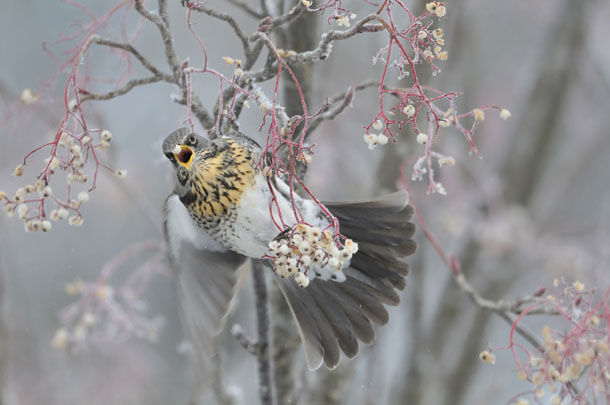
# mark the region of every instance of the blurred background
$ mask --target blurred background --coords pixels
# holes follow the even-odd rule
[[[561,276],[603,290],[609,286],[610,175],[610,140],[607,115],[610,110],[609,2],[605,1],[552,0],[526,1],[455,0],[447,3],[447,18],[439,24],[445,31],[448,60],[440,64],[442,74],[433,77],[424,65],[420,70],[423,81],[441,90],[464,92],[456,102],[463,112],[488,103],[508,108],[513,116],[506,122],[490,111],[474,137],[484,159],[469,154],[468,144],[454,128],[441,129],[434,149],[456,159],[457,165],[436,171],[448,195],[426,194],[426,182],[409,182],[409,189],[421,213],[445,250],[458,258],[465,274],[484,297],[496,300],[530,294]],[[175,89],[165,83],[142,86],[117,99],[86,106],[92,126],[111,130],[114,135],[113,146],[103,158],[110,167],[129,171],[126,180],[104,173],[84,210],[85,223],[79,229],[58,222],[50,233],[24,233],[22,221],[0,216],[0,284],[1,288],[0,361],[2,399],[5,404],[182,404],[190,400],[191,374],[171,281],[158,266],[143,297],[146,317],[164,320],[157,337],[105,339],[77,350],[59,349],[52,344],[61,323],[58,312],[75,301],[64,289],[76,279],[95,281],[106,263],[127,247],[143,241],[162,240],[161,204],[171,188],[171,173],[159,149],[165,136],[182,124],[186,111],[169,98]],[[532,385],[519,380],[509,352],[497,352],[496,366],[479,362],[478,354],[488,346],[506,346],[511,325],[478,308],[453,282],[448,270],[418,231],[420,249],[410,260],[411,273],[399,307],[390,309],[390,325],[378,329],[377,342],[333,371],[306,372],[300,348],[293,354],[294,404],[484,404],[505,403]],[[88,15],[66,2],[42,0],[3,1],[0,17],[0,179],[0,188],[10,194],[40,173],[44,153],[28,167],[22,179],[10,175],[23,156],[55,134],[63,116],[63,73],[41,102],[23,106],[20,92],[27,87],[37,91],[57,67],[41,46],[43,41],[59,56],[75,43],[54,43],[60,34],[72,32]],[[369,197],[396,189],[401,163],[409,170],[422,148],[407,131],[396,144],[369,150],[361,137],[379,107],[375,89],[358,92],[351,107],[334,121],[323,123],[313,136],[315,156],[306,181],[322,200],[344,200]],[[311,109],[320,108],[326,97],[342,93],[349,85],[380,76],[382,66],[370,62],[386,39],[379,34],[367,34],[336,44],[330,59],[311,68]],[[255,403],[257,374],[255,360],[227,333],[222,336],[223,385],[241,404]],[[221,56],[240,57],[239,42],[224,24],[202,15],[194,15],[195,29],[205,43],[212,67],[230,74]],[[197,66],[201,63],[201,49],[186,27],[184,9],[174,0],[169,9],[179,55]],[[250,336],[255,336],[252,289],[249,278],[240,293],[237,307],[228,324],[240,323]],[[158,31],[145,23],[135,44],[143,54],[165,67]],[[109,54],[95,49],[91,53],[96,77],[116,78],[124,66]],[[120,286],[151,254],[146,252],[127,261],[112,276],[110,284]],[[217,79],[200,79],[194,87],[210,111],[218,91]],[[227,2],[211,1],[207,5],[233,13],[249,33],[256,29],[257,21]],[[259,133],[260,111],[251,107],[240,120],[248,135],[263,140],[265,133]],[[365,2],[355,1],[343,4],[361,17],[372,11]],[[108,2],[82,1],[97,15],[108,11]],[[537,335],[544,323],[555,322],[537,317],[526,322]],[[311,29],[323,30],[336,27],[320,15]],[[118,26],[110,22],[103,32],[112,36]],[[425,1],[411,5],[422,11]]]

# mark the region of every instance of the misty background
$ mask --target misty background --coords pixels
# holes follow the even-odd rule
[[[448,16],[439,26],[445,30],[449,60],[440,64],[442,73],[434,78],[424,66],[420,67],[425,83],[445,91],[463,91],[457,102],[462,112],[488,103],[508,108],[513,116],[506,122],[490,111],[474,137],[484,159],[468,154],[468,143],[451,127],[440,131],[436,149],[455,158],[457,165],[437,171],[448,195],[426,195],[426,182],[408,184],[416,203],[446,251],[456,254],[472,283],[485,298],[498,299],[527,295],[561,277],[605,289],[609,284],[608,261],[610,257],[610,140],[608,122],[610,93],[609,2],[600,0],[524,1],[455,0],[447,2]],[[88,102],[89,122],[95,127],[113,131],[112,149],[102,157],[109,166],[129,171],[126,180],[104,173],[83,209],[85,223],[79,228],[56,222],[51,233],[24,233],[22,221],[0,214],[1,360],[3,404],[186,404],[191,391],[190,363],[182,348],[183,339],[171,278],[155,274],[144,297],[148,315],[165,319],[156,342],[135,338],[105,342],[74,353],[54,348],[51,343],[60,325],[58,312],[74,301],[64,290],[73,279],[95,280],[104,264],[131,243],[162,239],[162,202],[171,189],[171,171],[161,152],[161,140],[184,122],[185,108],[171,102],[172,86],[152,83],[109,102]],[[377,330],[377,342],[331,372],[298,370],[295,374],[308,383],[300,403],[401,404],[480,404],[503,403],[531,386],[519,380],[509,352],[498,352],[495,367],[478,361],[478,353],[488,347],[507,345],[510,325],[477,307],[454,284],[446,268],[418,230],[419,251],[410,259],[411,272],[399,307],[390,308],[390,324]],[[42,102],[24,106],[19,99],[24,88],[38,89],[57,69],[40,45],[43,40],[58,56],[71,45],[54,43],[60,33],[72,32],[75,23],[88,17],[68,4],[53,0],[3,0],[0,24],[0,189],[11,194],[39,173],[45,153],[36,156],[21,179],[10,175],[27,153],[54,135],[63,117],[63,73]],[[306,182],[320,199],[331,201],[369,197],[394,190],[403,160],[409,170],[420,150],[411,133],[405,133],[397,143],[369,150],[361,135],[379,107],[375,89],[358,92],[351,108],[331,122],[323,123],[313,136],[315,157]],[[311,111],[321,107],[324,99],[368,78],[378,78],[383,66],[370,61],[385,41],[380,34],[367,34],[336,43],[329,59],[314,66]],[[256,360],[224,331],[222,359],[225,385],[244,404],[253,403],[257,390]],[[194,15],[195,29],[206,45],[210,65],[228,74],[232,70],[219,58],[240,55],[239,43],[225,24],[203,15]],[[169,10],[179,58],[190,57],[191,65],[201,64],[201,50],[185,25],[185,10],[174,0]],[[255,337],[252,286],[248,277],[228,326],[237,323]],[[146,23],[134,45],[160,66],[166,66],[158,32]],[[113,78],[123,70],[117,59],[97,48],[91,51],[97,76]],[[195,79],[195,90],[209,110],[217,99],[217,79]],[[254,106],[239,121],[248,136],[263,140],[266,132],[259,133],[260,111]],[[226,3],[216,0],[207,5],[233,13],[251,33],[258,22]],[[111,284],[120,285],[143,258],[136,257],[112,276]],[[366,3],[344,0],[344,5],[363,17]],[[527,323],[538,335],[543,324],[556,321],[533,317]],[[96,13],[106,12],[110,2],[84,2]],[[336,28],[321,15],[318,29]]]

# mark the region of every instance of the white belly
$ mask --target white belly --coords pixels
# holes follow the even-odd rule
[[[283,197],[279,191],[275,190],[276,201],[273,201],[273,195],[270,191],[265,177],[260,174],[256,174],[254,187],[244,192],[238,208],[236,210],[236,215],[232,235],[229,239],[231,249],[243,255],[255,258],[259,258],[269,251],[268,243],[284,230],[283,225],[287,228],[294,226],[297,222],[293,209],[289,201]],[[313,226],[325,227],[328,223],[326,219],[320,216],[320,209],[313,201],[300,199],[295,193],[295,200],[305,221]],[[278,187],[289,189],[283,182]]]

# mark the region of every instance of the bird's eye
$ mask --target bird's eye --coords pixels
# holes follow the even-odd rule
[[[185,144],[191,146],[195,146],[195,145],[197,141],[194,135],[191,135],[186,139]]]

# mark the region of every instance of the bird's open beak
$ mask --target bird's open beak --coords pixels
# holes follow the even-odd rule
[[[190,169],[191,164],[193,159],[194,153],[192,148],[186,145],[175,145],[172,151],[177,162],[182,166],[188,169]]]

